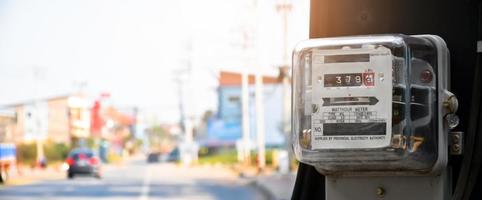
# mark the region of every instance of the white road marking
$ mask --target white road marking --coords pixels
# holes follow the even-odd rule
[[[139,200],[147,200],[149,199],[149,195],[151,178],[151,166],[147,166],[147,168],[145,172],[143,181],[143,185],[141,189],[141,193],[139,197]]]

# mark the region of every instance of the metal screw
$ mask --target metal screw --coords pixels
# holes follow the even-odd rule
[[[317,113],[319,110],[319,108],[317,104],[312,104],[312,111],[313,113]]]
[[[323,80],[322,76],[318,76],[318,81],[317,79],[318,83],[318,84],[322,84],[323,83],[322,80]]]
[[[459,152],[460,150],[460,145],[458,144],[454,144],[452,148],[454,152]]]
[[[459,105],[458,100],[455,96],[456,95],[451,95],[443,102],[443,106],[448,110],[448,113],[455,113],[458,109]]]
[[[379,197],[383,197],[385,194],[385,189],[381,187],[378,187],[376,191],[376,193]]]
[[[452,139],[453,141],[453,143],[459,143],[460,139],[460,136],[458,135],[453,135]]]

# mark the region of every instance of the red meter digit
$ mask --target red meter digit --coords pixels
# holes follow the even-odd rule
[[[365,86],[373,86],[375,85],[374,78],[375,75],[374,72],[369,72],[367,73],[363,73],[363,82]]]

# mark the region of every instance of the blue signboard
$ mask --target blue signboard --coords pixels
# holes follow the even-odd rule
[[[201,144],[209,146],[211,144],[233,144],[242,137],[242,115],[241,92],[241,86],[224,86],[219,89],[219,105],[217,115],[209,120],[207,126],[207,134],[201,143]],[[282,133],[283,99],[282,85],[280,84],[265,84],[264,88],[265,126],[265,140],[267,145],[282,145],[285,139]],[[256,128],[254,92],[254,86],[250,86],[249,108],[250,116],[250,137],[253,144],[256,140]]]

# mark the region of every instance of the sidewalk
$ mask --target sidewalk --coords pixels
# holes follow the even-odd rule
[[[261,175],[255,178],[254,183],[256,186],[268,196],[270,200],[287,200],[291,199],[293,189],[296,178],[296,172],[290,172],[292,173],[284,174]]]
[[[286,200],[291,199],[293,189],[296,178],[296,170],[286,174],[281,174],[272,168],[265,168],[261,173],[255,167],[251,166],[248,167],[240,165],[233,167],[233,171],[236,171],[240,177],[245,179],[252,183],[254,187],[260,190],[270,200]]]
[[[23,185],[45,180],[56,180],[66,178],[66,172],[56,167],[48,167],[44,169],[34,168],[20,167],[22,168],[12,171],[9,175],[6,186],[7,185]]]

